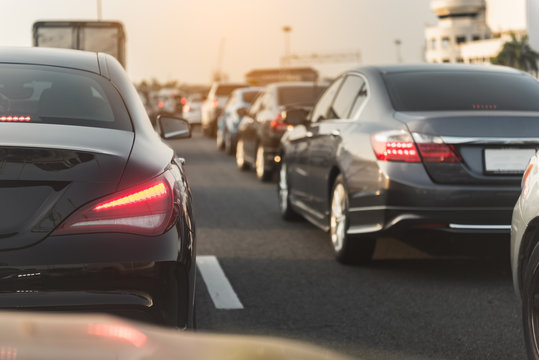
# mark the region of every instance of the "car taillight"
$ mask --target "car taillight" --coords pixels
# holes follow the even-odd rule
[[[417,133],[413,133],[413,137],[419,150],[421,156],[424,162],[447,163],[455,163],[462,162],[462,158],[457,152],[453,144],[445,144],[441,137]]]
[[[145,183],[102,198],[82,207],[66,219],[51,235],[58,235],[84,233],[111,232],[122,232],[153,236],[163,234],[175,222],[179,212],[175,209],[174,178],[168,171],[146,183]]]
[[[373,149],[378,160],[387,161],[420,162],[421,161],[416,147],[410,134],[404,131],[398,130],[393,130],[391,131],[385,131],[374,134],[371,138]]]
[[[270,128],[275,131],[280,132],[284,132],[288,130],[289,125],[284,122],[282,117],[281,114],[278,114],[270,123]]]
[[[212,102],[212,106],[213,108],[217,108],[219,104],[218,105],[218,100],[216,99],[215,98]]]
[[[31,121],[31,117],[29,116],[16,116],[10,115],[6,116],[2,115],[1,117],[0,115],[0,122],[27,122]]]

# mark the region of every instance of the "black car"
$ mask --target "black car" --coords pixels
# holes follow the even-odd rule
[[[109,55],[82,51],[38,48],[0,49],[0,305],[1,309],[105,312],[180,328],[194,327],[195,233],[192,215],[190,190],[181,163],[153,129],[140,98],[119,62]],[[189,124],[181,119],[161,118],[157,120],[164,138],[180,138],[190,136]]]
[[[301,109],[307,114],[327,85],[311,82],[280,82],[267,85],[263,92],[259,95],[251,107],[247,115],[242,118],[238,128],[238,139],[236,145],[236,160],[238,168],[242,170],[248,169],[251,165],[255,166],[257,177],[263,181],[270,180],[280,160],[280,139],[290,126],[286,121],[286,112],[291,109]]]
[[[317,102],[309,118],[296,121],[299,125],[282,137],[283,154],[278,186],[282,216],[287,220],[298,213],[329,233],[337,260],[346,263],[365,263],[371,259],[377,237],[384,235],[401,236],[416,230],[424,234],[426,229],[444,233],[509,237],[512,210],[520,192],[520,179],[528,160],[539,146],[539,83],[526,73],[503,67],[479,67],[467,65],[430,64],[412,66],[363,67],[347,72],[335,80]]]

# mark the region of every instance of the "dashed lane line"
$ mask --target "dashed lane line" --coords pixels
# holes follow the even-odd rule
[[[239,309],[243,309],[243,306],[231,285],[215,256],[197,256],[197,265],[213,302],[216,308],[230,310]]]

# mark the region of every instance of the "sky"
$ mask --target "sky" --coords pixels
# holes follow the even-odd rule
[[[102,20],[118,20],[123,22],[127,35],[127,71],[134,82],[155,78],[160,81],[177,80],[181,83],[210,83],[212,72],[218,68],[220,47],[222,51],[221,69],[234,81],[244,80],[244,75],[254,68],[277,67],[285,51],[285,34],[282,26],[291,26],[289,38],[291,54],[361,53],[359,65],[396,63],[398,59],[396,39],[401,40],[400,51],[403,63],[422,63],[424,50],[424,29],[427,24],[436,24],[437,19],[430,9],[430,0],[102,0]],[[31,31],[33,22],[37,20],[97,20],[97,0],[0,0],[0,6],[4,15],[0,27],[0,46],[31,46]],[[332,77],[349,68],[357,66],[358,62],[349,62],[315,66],[324,77]]]

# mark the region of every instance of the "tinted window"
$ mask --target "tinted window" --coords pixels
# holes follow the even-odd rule
[[[326,87],[324,86],[317,85],[313,86],[302,86],[298,87],[288,86],[278,87],[278,101],[279,105],[310,105],[314,104],[320,95]]]
[[[345,78],[345,79],[334,101],[332,108],[332,113],[331,118],[347,118],[349,115],[352,107],[356,101],[364,85],[364,81],[361,77],[352,75]]]
[[[243,101],[251,104],[256,98],[259,93],[259,91],[246,91],[244,92],[243,93]]]
[[[109,82],[100,76],[89,72],[44,66],[18,65],[1,65],[0,70],[0,116],[21,116],[30,117],[32,122],[100,127],[131,130],[132,126],[127,112],[119,95]]]
[[[504,74],[489,72],[409,72],[405,73],[386,74],[384,77],[393,106],[396,110],[405,111],[432,111],[455,110],[506,110],[539,111],[539,83],[534,79],[526,75]]]
[[[234,90],[240,88],[245,87],[245,85],[239,84],[235,85],[219,85],[216,91],[216,95],[219,96],[228,96]]]
[[[326,91],[325,91],[316,104],[312,112],[311,121],[316,122],[326,118],[329,108],[341,83],[343,79],[342,77],[332,83]]]

